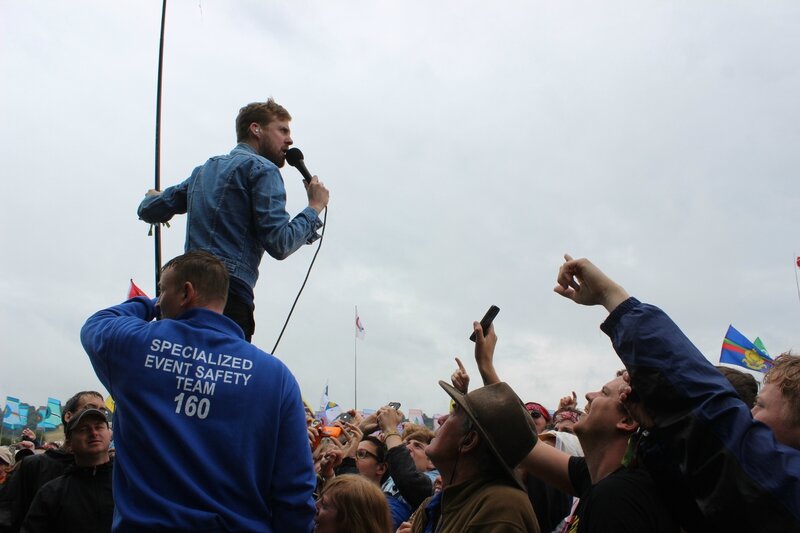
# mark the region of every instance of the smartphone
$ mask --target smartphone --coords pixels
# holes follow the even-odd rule
[[[350,422],[353,420],[353,415],[347,412],[343,412],[337,417],[336,417],[335,421]]]
[[[340,427],[334,426],[322,426],[318,424],[311,424],[319,430],[317,437],[313,444],[313,449],[317,448],[321,442],[323,437],[338,438],[341,434],[342,431]]]
[[[401,403],[399,402],[390,402],[389,401],[388,406],[396,410],[399,410]]]
[[[499,312],[499,307],[492,305],[488,310],[480,322],[482,328],[485,335],[487,330]],[[476,334],[474,330],[469,339],[474,342],[476,341]]]
[[[341,427],[335,426],[323,426],[320,431],[320,437],[326,437],[337,438],[341,435],[342,431]]]

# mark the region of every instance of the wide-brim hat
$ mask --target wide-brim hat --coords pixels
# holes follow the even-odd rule
[[[524,405],[508,384],[504,382],[488,385],[474,390],[465,395],[446,382],[439,381],[440,385],[464,411],[510,479],[513,479],[524,491],[524,487],[514,476],[513,470],[530,451],[536,443],[537,437],[535,426]]]

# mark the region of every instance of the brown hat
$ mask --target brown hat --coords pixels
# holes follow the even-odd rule
[[[515,480],[513,470],[535,445],[537,438],[535,427],[522,402],[507,383],[502,382],[485,386],[477,389],[465,395],[444,381],[439,381],[440,385],[464,411],[509,477]]]

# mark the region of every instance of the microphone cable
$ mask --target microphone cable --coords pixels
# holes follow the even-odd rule
[[[323,216],[323,224],[318,245],[301,286],[296,296],[275,344],[270,353],[274,355],[291,317],[293,312],[310,276],[310,273],[321,248],[327,223],[328,206],[326,205]]]

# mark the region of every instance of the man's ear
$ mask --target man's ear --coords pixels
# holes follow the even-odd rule
[[[261,134],[261,127],[258,123],[254,122],[252,122],[249,127],[249,132],[251,136],[255,139],[260,140]]]
[[[479,435],[477,431],[473,430],[464,435],[458,449],[463,452],[467,452],[471,451],[475,449],[479,446],[481,440]]]
[[[388,463],[384,462],[382,463],[378,463],[376,469],[376,470],[380,475],[382,478],[388,469]]]
[[[616,427],[621,430],[627,433],[632,433],[636,431],[639,427],[639,425],[634,419],[631,415],[626,413],[621,419],[617,422]]]
[[[181,304],[182,308],[196,307],[197,305],[198,294],[192,283],[187,280],[183,285],[182,289],[181,300]]]

